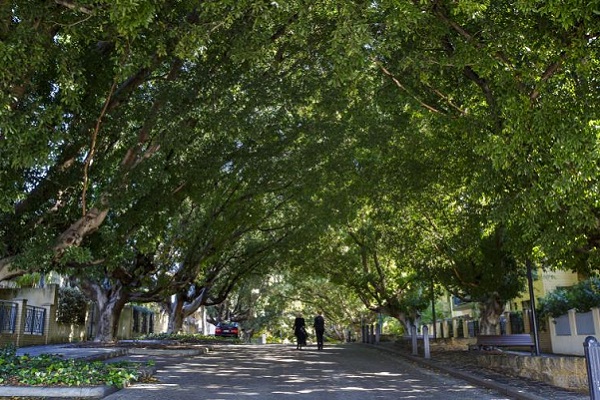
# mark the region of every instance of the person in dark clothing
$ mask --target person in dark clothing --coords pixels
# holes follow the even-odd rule
[[[320,310],[317,315],[314,319],[314,326],[317,342],[318,350],[322,350],[323,348],[324,333],[325,329],[324,319]]]
[[[294,334],[297,339],[297,349],[301,350],[302,346],[306,346],[307,333],[306,332],[305,321],[301,314],[298,314],[294,322]]]

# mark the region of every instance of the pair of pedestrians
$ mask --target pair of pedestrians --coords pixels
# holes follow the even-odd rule
[[[294,334],[297,339],[297,349],[301,350],[303,346],[306,346],[307,333],[306,330],[305,321],[301,314],[298,314],[294,322]],[[317,342],[318,350],[322,350],[323,348],[324,331],[325,329],[324,319],[320,310],[317,315],[314,319],[313,328],[314,326]]]

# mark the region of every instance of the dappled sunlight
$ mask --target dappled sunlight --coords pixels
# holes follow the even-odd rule
[[[448,383],[429,372],[419,371],[414,366],[399,362],[386,360],[360,347],[347,348],[343,346],[331,347],[325,351],[297,350],[289,346],[222,346],[203,356],[189,358],[180,363],[164,366],[160,371],[160,383],[135,385],[138,390],[147,391],[170,390],[178,382],[189,382],[176,388],[177,398],[214,399],[224,400],[245,397],[273,399],[288,397],[297,397],[305,399],[357,399],[361,398],[386,399],[425,399],[429,398],[468,399],[480,398],[469,395],[478,388],[463,382]]]
[[[396,390],[392,388],[387,389],[385,388],[373,388],[355,387],[340,387],[339,390],[348,391],[383,391]]]
[[[179,386],[176,384],[153,383],[151,384],[145,383],[135,384],[135,389],[150,390],[163,390],[171,388],[175,389]]]
[[[386,372],[379,372],[372,375],[379,376],[402,376],[402,374]]]

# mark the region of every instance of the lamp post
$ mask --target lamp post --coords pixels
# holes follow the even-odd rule
[[[535,298],[533,286],[532,267],[529,257],[526,261],[527,275],[528,284],[530,300],[531,315],[532,321],[532,327],[533,335],[535,350],[535,355],[538,356],[540,355],[540,351],[539,336],[535,306]]]

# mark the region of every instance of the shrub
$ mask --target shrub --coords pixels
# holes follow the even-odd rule
[[[87,307],[87,298],[82,292],[77,289],[68,287],[59,288],[59,296],[57,308],[57,322],[61,323],[83,325],[85,322]]]
[[[550,316],[555,318],[565,314],[571,309],[575,309],[579,312],[588,312],[591,308],[600,306],[600,279],[596,278],[590,278],[573,286],[564,288],[558,288],[541,299],[539,303],[539,316],[542,317]]]
[[[591,278],[575,285],[572,295],[573,301],[573,307],[579,312],[588,312],[591,308],[600,306],[600,278]]]

